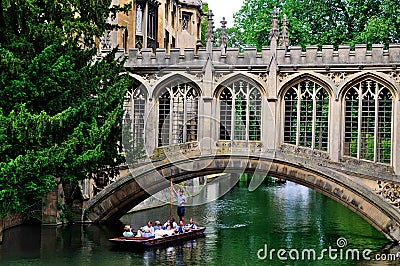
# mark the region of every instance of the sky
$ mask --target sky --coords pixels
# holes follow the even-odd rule
[[[214,24],[216,28],[219,28],[221,24],[222,18],[225,17],[225,18],[228,23],[227,22],[227,27],[232,27],[233,25],[233,14],[239,11],[241,7],[243,4],[244,0],[207,0],[202,2],[208,2],[209,7],[212,11],[214,15]]]

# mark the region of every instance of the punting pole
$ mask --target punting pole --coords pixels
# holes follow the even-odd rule
[[[172,176],[170,179],[170,218],[172,218]]]

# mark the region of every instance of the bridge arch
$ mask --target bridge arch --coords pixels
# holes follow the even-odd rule
[[[85,210],[85,215],[90,222],[105,222],[118,219],[136,205],[151,195],[168,187],[170,177],[177,183],[197,177],[220,172],[231,173],[241,172],[263,174],[286,179],[313,189],[337,201],[363,218],[381,232],[389,239],[395,241],[400,240],[400,218],[398,213],[391,208],[390,204],[377,195],[372,193],[361,183],[354,181],[345,174],[325,168],[308,167],[268,157],[259,156],[225,155],[220,154],[212,157],[206,156],[201,156],[176,162],[168,162],[164,161],[158,165],[146,166],[138,169],[110,185],[89,201]],[[145,183],[146,191],[142,188]]]

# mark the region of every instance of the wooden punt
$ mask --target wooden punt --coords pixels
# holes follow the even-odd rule
[[[192,229],[191,231],[180,234],[170,235],[172,236],[166,236],[159,238],[155,238],[133,237],[118,237],[109,239],[110,242],[119,246],[124,247],[151,247],[160,245],[164,245],[177,242],[193,239],[204,235],[205,227],[199,227],[196,229]]]

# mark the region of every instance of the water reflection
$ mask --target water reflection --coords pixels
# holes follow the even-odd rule
[[[124,224],[130,224],[136,229],[145,224],[148,219],[162,221],[169,217],[169,206],[162,207],[125,215],[118,223],[111,225],[77,225],[57,227],[50,227],[37,225],[17,227],[5,232],[4,241],[0,248],[0,265],[179,265],[307,265],[311,264],[320,265],[391,265],[357,261],[320,261],[316,262],[304,261],[260,261],[257,257],[257,252],[267,244],[271,248],[298,249],[313,248],[317,250],[334,246],[339,236],[347,239],[349,248],[368,249],[378,252],[387,242],[383,236],[359,217],[336,202],[316,192],[292,183],[280,186],[263,186],[253,192],[249,192],[245,183],[239,183],[222,198],[203,205],[187,207],[186,218],[193,217],[197,224],[207,226],[205,237],[170,246],[140,250],[131,249],[121,250],[109,243],[108,238],[121,235]],[[224,183],[215,182],[203,190],[199,197],[206,197],[217,194],[225,187]],[[233,181],[226,178],[221,181],[229,183]],[[390,250],[400,249],[397,245]]]
[[[177,245],[159,248],[151,248],[144,251],[143,256],[143,265],[153,265],[158,263],[161,264],[164,262],[168,262],[175,265],[185,265],[188,261],[195,262],[199,263],[204,262],[201,257],[199,250],[203,249],[204,241],[198,240],[192,240],[188,241],[181,245]]]
[[[21,258],[26,259],[33,259],[39,257],[41,252],[41,234],[40,230],[37,230],[39,226],[37,225],[30,225],[26,226],[16,227],[10,230],[6,230],[3,237],[4,241],[0,247],[0,259],[6,257],[12,259],[17,259]],[[23,239],[23,241],[20,240]]]

